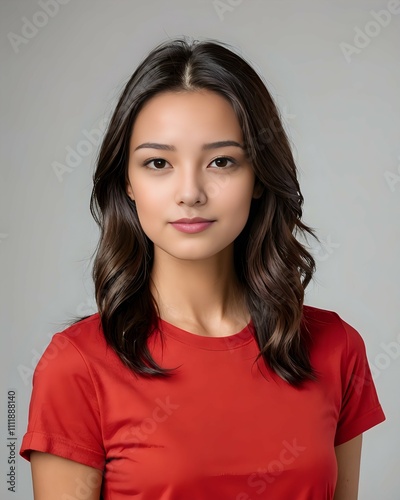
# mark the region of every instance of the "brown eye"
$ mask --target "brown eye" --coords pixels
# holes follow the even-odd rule
[[[158,169],[160,170],[164,168],[166,163],[166,160],[160,158],[156,158],[148,161],[143,165],[147,167],[148,168],[154,169]],[[148,165],[153,164],[154,168],[148,166]]]
[[[212,163],[214,163],[215,162],[217,167],[222,169],[224,168],[228,168],[236,164],[236,162],[232,159],[228,157],[221,157],[214,159]]]

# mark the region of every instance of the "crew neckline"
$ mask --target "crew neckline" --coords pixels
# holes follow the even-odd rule
[[[159,317],[158,318],[158,330],[180,342],[199,349],[226,351],[239,348],[251,342],[254,337],[254,325],[252,319],[250,321],[243,329],[236,333],[228,336],[218,337],[213,337],[196,334],[180,328]]]

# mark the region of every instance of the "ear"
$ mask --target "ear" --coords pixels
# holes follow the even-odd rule
[[[134,201],[134,196],[132,188],[129,182],[126,185],[126,191],[127,195],[131,198],[132,201]]]
[[[259,199],[263,193],[264,189],[264,187],[258,179],[256,179],[253,191],[253,199]]]

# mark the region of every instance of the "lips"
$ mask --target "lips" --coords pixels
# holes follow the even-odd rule
[[[195,234],[202,232],[208,229],[216,221],[197,217],[192,219],[188,218],[183,218],[173,222],[171,224],[175,229],[182,233]]]
[[[172,224],[190,224],[199,223],[210,222],[214,222],[213,220],[196,217],[194,218],[183,218],[172,222]]]

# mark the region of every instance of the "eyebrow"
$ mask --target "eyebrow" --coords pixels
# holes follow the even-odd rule
[[[244,149],[244,146],[235,141],[231,140],[226,140],[224,141],[219,141],[211,143],[203,144],[201,149],[204,151],[207,150],[220,148],[230,146],[240,147],[238,148]],[[176,151],[176,148],[172,145],[162,144],[158,143],[146,142],[136,147],[134,151],[144,148],[148,148],[152,149],[172,151]]]

